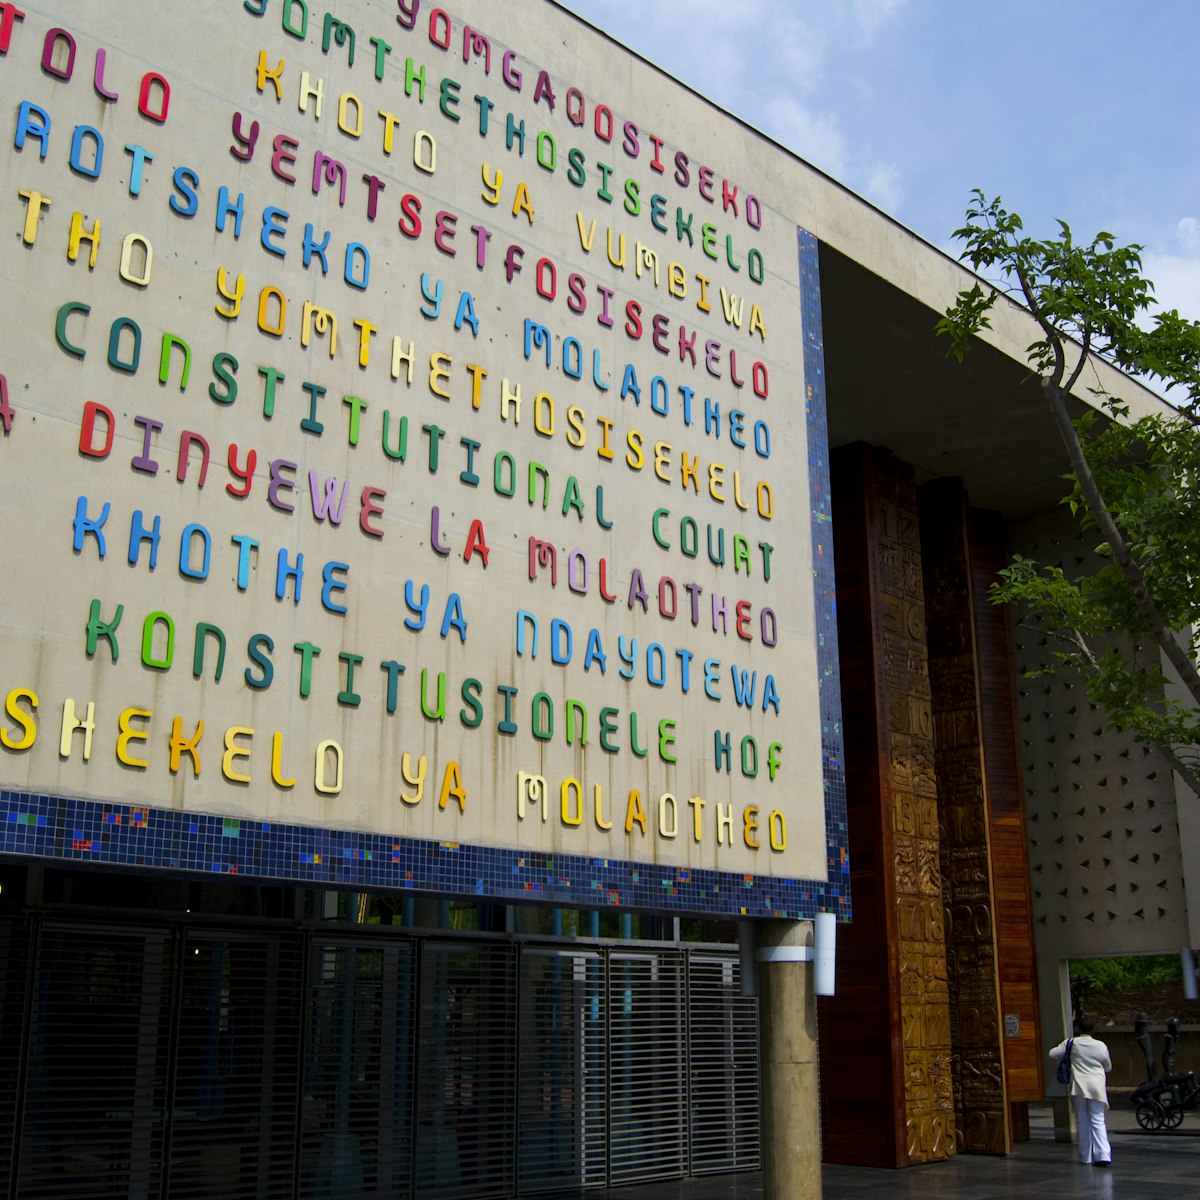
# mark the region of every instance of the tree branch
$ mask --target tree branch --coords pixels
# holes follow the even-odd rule
[[[1194,769],[1192,765],[1180,758],[1173,748],[1168,746],[1160,746],[1162,753],[1173,769],[1193,791],[1196,795],[1200,797],[1200,774]]]
[[[1022,266],[1018,262],[1016,272],[1023,294],[1033,316],[1045,334],[1054,355],[1054,368],[1048,380],[1042,381],[1051,383],[1058,388],[1065,372],[1065,354],[1062,343],[1062,336],[1055,326],[1044,316],[1037,302],[1033,285]]]
[[[1139,614],[1196,705],[1200,708],[1200,675],[1195,664],[1180,645],[1159,612],[1150,593],[1142,570],[1130,552],[1126,539],[1106,506],[1067,410],[1065,394],[1050,378],[1043,378],[1043,388],[1069,457],[1072,470],[1103,538],[1109,545],[1113,558],[1122,571]]]
[[[1083,634],[1078,630],[1073,630],[1073,636],[1065,640],[1072,641],[1078,646],[1081,653],[1093,668],[1097,665],[1097,660],[1095,655],[1091,650]]]
[[[1092,332],[1090,326],[1084,326],[1080,357],[1076,366],[1069,378],[1063,386],[1063,392],[1070,394],[1084,369],[1089,357]]]

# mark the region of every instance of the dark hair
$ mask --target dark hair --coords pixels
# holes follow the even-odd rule
[[[1084,1017],[1078,1017],[1075,1022],[1075,1027],[1078,1034],[1083,1035],[1091,1035],[1096,1027],[1093,1021]]]

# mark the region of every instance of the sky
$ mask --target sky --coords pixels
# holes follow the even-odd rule
[[[930,242],[957,255],[952,231],[962,225],[970,191],[977,186],[1021,214],[1032,237],[1054,237],[1061,217],[1079,240],[1103,230],[1143,247],[1143,268],[1163,306],[1200,321],[1200,0],[558,0],[564,6],[819,168]]]

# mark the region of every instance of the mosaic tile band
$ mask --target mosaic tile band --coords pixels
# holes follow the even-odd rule
[[[656,868],[624,862],[444,843],[102,803],[94,801],[5,792],[0,793],[0,845],[7,854],[69,863],[240,877],[252,881],[390,892],[412,891],[517,901],[542,901],[575,908],[620,907],[676,913],[719,913],[757,917],[799,918],[837,905],[828,887],[800,881],[679,868]]]
[[[824,911],[837,912],[839,919],[850,920],[852,914],[839,662],[828,428],[825,387],[823,332],[818,239],[803,229],[797,229],[806,393],[806,420],[811,510],[811,539],[813,558],[813,595],[822,740],[822,760],[828,876]]]

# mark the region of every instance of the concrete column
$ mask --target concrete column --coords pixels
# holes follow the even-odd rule
[[[1039,989],[1041,993],[1043,1054],[1069,1034],[1073,1027],[1073,1018],[1068,961],[1051,957],[1054,950],[1039,947],[1038,964]],[[1047,1095],[1052,1101],[1055,1141],[1067,1143],[1074,1141],[1074,1113],[1067,1086],[1058,1083],[1055,1077],[1055,1064],[1047,1061],[1046,1082]]]
[[[821,1200],[822,1187],[816,1003],[812,985],[813,963],[799,960],[796,951],[813,945],[813,923],[763,922],[756,926],[758,945],[758,975],[761,1054],[764,1182],[763,1200]]]

